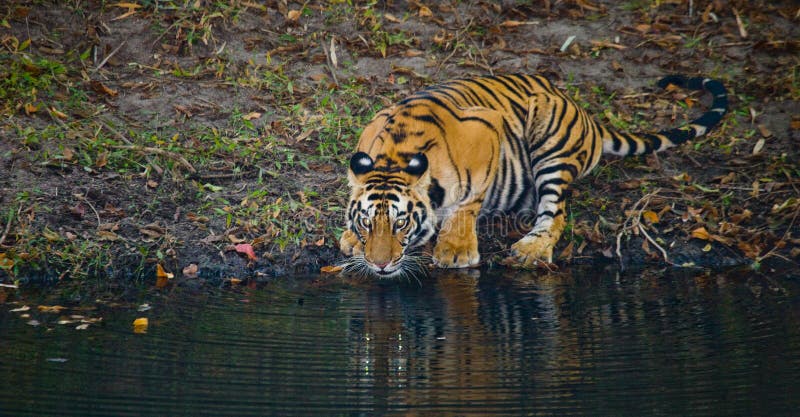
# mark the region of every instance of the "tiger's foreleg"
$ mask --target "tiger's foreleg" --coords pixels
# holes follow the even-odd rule
[[[436,266],[444,268],[462,268],[477,265],[480,260],[476,227],[477,217],[482,201],[476,201],[462,205],[458,208],[448,217],[444,219],[433,253],[433,259]]]
[[[566,224],[565,199],[568,186],[578,169],[567,163],[559,161],[550,161],[534,169],[534,183],[537,194],[536,219],[534,226],[530,232],[511,247],[513,256],[523,265],[533,265],[539,261],[552,262],[553,249],[561,236]]]
[[[352,230],[348,229],[343,232],[340,239],[339,244],[341,252],[346,256],[350,256],[363,254],[363,245],[356,235]]]

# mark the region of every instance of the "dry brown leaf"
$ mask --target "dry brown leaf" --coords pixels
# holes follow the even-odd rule
[[[795,130],[800,130],[800,116],[793,116],[791,121],[790,124],[790,129]]]
[[[94,91],[101,94],[105,94],[109,96],[114,97],[118,95],[118,92],[115,90],[98,81],[91,81],[90,86],[92,89]]]
[[[765,144],[765,140],[764,138],[760,138],[756,143],[752,151],[753,155],[757,155],[763,148]]]
[[[659,221],[659,216],[656,212],[649,210],[647,210],[642,213],[642,217],[646,220],[645,221],[651,224],[657,224]]]
[[[690,237],[693,238],[704,240],[710,240],[711,237],[709,233],[706,229],[705,227],[700,227],[692,231]]]
[[[609,48],[619,50],[623,50],[627,49],[627,47],[623,45],[616,43],[605,41],[591,40],[590,42],[595,48],[596,49]]]
[[[757,127],[760,133],[764,138],[768,138],[773,136],[773,133],[763,124],[759,124]]]
[[[197,265],[192,263],[185,267],[184,267],[182,271],[183,275],[189,278],[197,278],[199,269]]]
[[[241,244],[236,244],[235,247],[236,252],[241,253],[246,255],[248,259],[253,261],[257,260],[257,256],[255,255],[253,247],[250,244],[246,243],[239,243]]]
[[[521,26],[538,24],[538,22],[534,21],[523,21],[511,20],[507,20],[503,22],[499,25],[499,26],[503,28],[515,28]]]
[[[287,17],[286,15],[287,20],[294,22],[298,21],[301,15],[301,11],[299,10],[289,10],[287,13]]]
[[[242,116],[242,119],[247,121],[260,118],[262,115],[262,113],[256,112],[251,112],[247,114]]]
[[[62,120],[66,120],[68,117],[66,114],[58,110],[54,107],[50,107],[50,112],[53,116],[58,118]]]
[[[119,235],[118,235],[112,231],[106,230],[98,230],[96,234],[99,240],[104,241],[117,241],[121,239]]]
[[[327,265],[329,266],[325,266],[321,267],[320,272],[323,273],[328,274],[333,273],[337,273],[343,270],[343,266],[333,265]]]

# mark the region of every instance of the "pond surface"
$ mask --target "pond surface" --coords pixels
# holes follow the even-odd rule
[[[506,271],[439,274],[417,282],[376,282],[314,277],[277,280],[261,287],[213,291],[178,288],[146,295],[133,305],[67,309],[56,313],[39,311],[35,301],[0,304],[0,414],[17,416],[74,415],[236,415],[368,416],[381,415],[445,416],[530,415],[797,415],[800,405],[800,287],[797,277],[766,277],[745,272],[716,275],[652,271],[644,274],[578,270],[550,274]],[[134,333],[133,321],[141,317],[149,318],[146,333]],[[26,303],[31,310],[14,312]]]

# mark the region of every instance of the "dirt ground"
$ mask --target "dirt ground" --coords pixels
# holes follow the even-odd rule
[[[568,205],[570,225],[557,250],[559,265],[615,261],[627,266],[684,265],[712,268],[741,265],[779,273],[797,268],[800,261],[800,105],[800,8],[795,1],[453,1],[449,2],[391,1],[264,2],[144,1],[113,3],[74,0],[66,2],[12,1],[0,6],[2,123],[0,137],[0,283],[40,279],[90,282],[99,277],[162,284],[169,273],[177,279],[218,282],[312,272],[341,260],[336,244],[347,194],[344,165],[362,127],[378,109],[426,85],[459,76],[520,72],[545,74],[605,123],[634,131],[677,126],[702,112],[710,102],[709,96],[681,91],[658,92],[655,81],[672,73],[719,78],[730,91],[730,113],[711,135],[654,156],[627,159],[605,158],[592,174],[574,184]],[[480,245],[487,266],[502,258],[514,236],[488,235]]]

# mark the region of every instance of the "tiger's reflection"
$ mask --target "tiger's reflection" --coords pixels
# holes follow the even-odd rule
[[[518,387],[551,388],[555,398],[571,394],[562,387],[581,378],[580,356],[573,341],[575,330],[570,317],[559,312],[571,277],[560,274],[545,275],[515,271],[483,280],[479,270],[445,270],[419,284],[375,286],[368,291],[365,315],[351,319],[352,365],[364,402],[373,402],[376,409],[404,410],[401,415],[485,415],[487,409],[504,410],[522,409],[536,399]],[[535,349],[525,344],[536,344]]]

